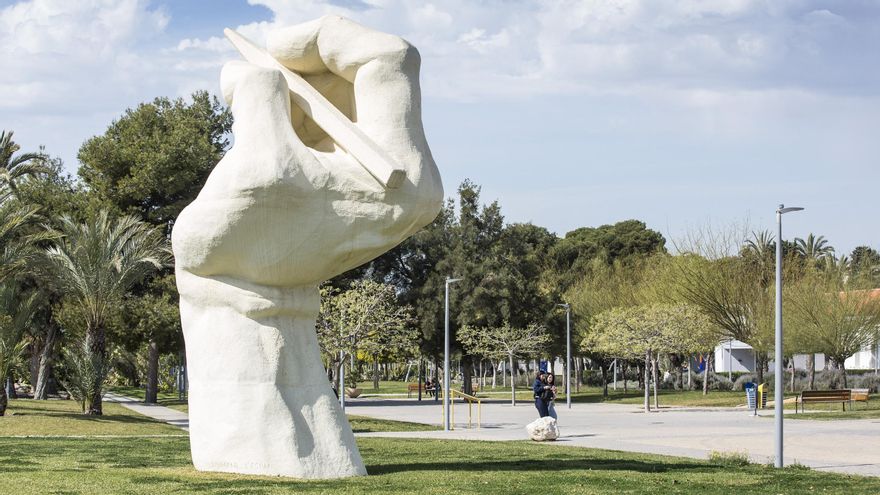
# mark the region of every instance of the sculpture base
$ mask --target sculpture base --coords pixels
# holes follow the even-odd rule
[[[207,279],[198,279],[206,289],[193,298],[193,292],[181,290],[181,315],[186,343],[189,381],[190,440],[193,463],[197,470],[260,475],[286,476],[309,479],[342,478],[366,474],[351,428],[330,386],[321,361],[315,330],[319,301],[315,286],[257,292]],[[185,287],[196,278],[179,272],[178,283],[183,279]]]

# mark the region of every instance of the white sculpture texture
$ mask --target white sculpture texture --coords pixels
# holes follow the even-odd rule
[[[314,478],[335,478],[366,474],[354,437],[323,370],[314,326],[319,307],[318,283],[383,254],[434,219],[442,203],[442,185],[421,124],[418,51],[401,38],[372,30],[336,16],[277,30],[268,37],[268,52],[284,66],[302,76],[405,172],[405,179],[389,188],[333,139],[331,129],[322,129],[298,106],[281,71],[244,62],[229,62],[221,72],[221,88],[234,117],[234,145],[212,172],[196,200],[181,213],[172,234],[190,384],[189,399],[190,435],[193,463],[198,470]]]

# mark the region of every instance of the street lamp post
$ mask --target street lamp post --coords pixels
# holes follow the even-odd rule
[[[570,304],[565,303],[557,305],[566,309],[566,341],[567,345],[566,354],[566,363],[565,368],[566,374],[565,383],[566,399],[567,407],[571,409],[571,387],[570,383],[571,379],[571,343],[570,320]]]
[[[444,369],[443,398],[444,402],[443,406],[444,410],[444,431],[450,431],[450,371],[450,335],[449,312],[449,290],[450,284],[460,281],[462,279],[455,279],[447,277],[445,283],[445,326],[444,349]]]
[[[786,213],[803,210],[801,207],[786,207],[781,203],[776,211],[777,219],[776,254],[775,276],[776,280],[775,323],[775,400],[774,408],[775,422],[775,467],[779,468],[783,467],[783,392],[784,388],[783,371],[783,331],[782,308],[782,215]]]

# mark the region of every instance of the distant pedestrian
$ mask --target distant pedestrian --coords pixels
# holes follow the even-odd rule
[[[553,374],[547,374],[545,378],[545,385],[550,388],[545,388],[542,399],[544,397],[548,410],[548,415],[554,419],[557,419],[557,414],[555,408],[555,401],[557,397],[557,388],[555,384],[555,378]]]
[[[535,405],[539,413],[539,417],[545,417],[549,415],[547,402],[544,399],[544,391],[550,388],[545,383],[546,374],[542,371],[539,371],[536,375],[535,380],[533,383],[533,390],[535,401]]]

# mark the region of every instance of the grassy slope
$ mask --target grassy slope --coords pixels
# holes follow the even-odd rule
[[[234,493],[263,494],[286,493],[532,493],[536,492],[592,494],[603,493],[695,493],[708,494],[753,493],[796,494],[820,492],[859,494],[880,493],[880,478],[861,478],[795,469],[776,470],[761,466],[731,466],[702,461],[520,442],[503,443],[402,439],[361,438],[358,442],[371,476],[345,480],[306,482],[286,479],[196,472],[190,465],[188,442],[186,438],[92,439],[0,439],[0,486],[15,487],[17,494],[70,493]]]

